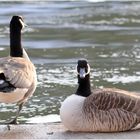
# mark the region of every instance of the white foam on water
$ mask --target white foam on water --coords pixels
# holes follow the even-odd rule
[[[20,2],[18,1],[23,2],[33,2],[30,0],[10,0],[10,2]],[[44,2],[44,0],[32,0],[35,2]],[[60,1],[60,2],[65,0],[55,0],[55,2]],[[48,2],[52,2],[50,1],[54,2],[51,0],[46,0]],[[3,2],[8,1],[6,0],[0,0]],[[77,0],[67,0],[70,1],[79,1]],[[99,1],[101,0],[96,0]],[[84,0],[82,0],[82,1],[83,1]]]
[[[6,50],[5,49],[0,47],[0,51]]]
[[[122,76],[114,75],[113,77],[109,78],[105,78],[103,79],[109,82],[118,83],[124,83],[122,84],[131,83],[140,82],[140,76],[135,76],[137,75],[131,76]]]
[[[60,121],[60,116],[56,114],[49,114],[51,115],[43,116],[38,116],[30,118],[27,120],[27,123],[45,123],[56,122],[60,122],[61,120]]]
[[[104,2],[108,0],[85,0],[83,1],[94,2]]]
[[[119,1],[117,2],[121,1],[119,2],[128,1],[133,1],[131,0],[84,0],[82,1],[93,2],[100,2],[113,1],[117,1],[115,2]],[[138,1],[140,0],[135,0]],[[75,1],[76,1],[77,0],[75,0]]]

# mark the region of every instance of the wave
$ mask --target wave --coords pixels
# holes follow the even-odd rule
[[[81,1],[94,2],[114,2],[112,1],[117,2],[132,2],[132,0],[116,0],[118,1],[114,0],[83,0]],[[140,0],[136,0],[138,1]],[[75,0],[75,1],[76,1],[77,0]]]
[[[112,1],[117,2],[121,2],[125,1],[128,2],[132,2],[132,0],[116,0],[118,1],[114,0],[45,0],[48,2],[60,2],[73,1],[79,1],[77,2],[82,1],[83,1],[87,2],[85,1],[90,2],[96,2],[94,3],[99,2],[114,2]],[[11,2],[44,2],[44,0],[1,0],[1,2],[8,2],[6,1]],[[140,0],[136,0],[134,1],[138,1]]]
[[[49,114],[51,115],[43,116],[37,116],[27,119],[27,123],[47,123],[54,122],[52,123],[56,122],[60,122],[61,120],[60,121],[60,116],[56,114]]]
[[[121,76],[115,75],[111,78],[105,78],[103,79],[109,82],[112,82],[116,84],[120,83],[124,84],[131,83],[140,82],[140,76],[135,75],[133,76]]]

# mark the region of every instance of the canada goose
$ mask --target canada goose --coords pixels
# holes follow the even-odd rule
[[[27,100],[34,92],[36,88],[37,79],[36,76],[36,72],[35,67],[30,60],[26,52],[22,47],[21,42],[21,33],[22,27],[23,29],[25,25],[23,20],[21,16],[13,16],[10,23],[10,56],[6,57],[0,58],[0,102],[3,103],[17,103],[19,106],[15,119],[8,124],[17,124],[17,119],[24,104]]]
[[[77,67],[78,79],[78,83],[79,85],[77,90],[76,93],[66,98],[62,104],[61,108],[60,109],[60,115],[62,122],[66,128],[67,128],[71,131],[100,132],[116,132],[129,130],[135,127],[139,122],[140,124],[140,97],[138,96],[134,93],[118,89],[113,88],[95,89],[94,88],[91,92],[90,83],[90,67],[86,60],[79,60],[78,63]]]

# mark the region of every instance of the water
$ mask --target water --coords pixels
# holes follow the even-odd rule
[[[0,56],[2,57],[9,54],[9,22],[12,15],[22,15],[29,26],[23,31],[22,39],[22,43],[36,67],[38,76],[38,84],[37,89],[34,95],[25,105],[20,116],[20,122],[26,123],[29,118],[37,116],[44,116],[51,114],[59,114],[60,103],[69,95],[75,92],[77,85],[77,81],[75,68],[78,58],[87,58],[91,66],[91,85],[95,87],[114,87],[136,92],[140,92],[140,47],[140,2],[132,1],[120,1],[116,2],[106,1],[99,2],[92,0],[87,1],[85,0],[80,0],[78,1],[50,1],[34,2],[30,1],[10,2],[0,2]],[[7,121],[15,116],[16,105],[7,104],[9,105],[0,104],[0,118],[1,122]]]

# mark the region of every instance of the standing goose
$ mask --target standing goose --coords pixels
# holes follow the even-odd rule
[[[62,104],[61,108],[60,109],[60,115],[62,122],[66,128],[67,128],[71,131],[97,132],[116,132],[130,130],[135,127],[139,122],[140,124],[140,97],[135,95],[135,93],[128,92],[126,91],[113,88],[99,89],[95,89],[91,92],[90,83],[90,67],[86,60],[79,60],[78,63],[77,67],[78,79],[78,83],[79,85],[77,90],[76,93],[66,98]]]
[[[36,76],[36,72],[35,67],[30,60],[26,52],[22,47],[21,42],[21,31],[24,27],[25,25],[23,20],[22,17],[18,16],[13,16],[10,23],[10,56],[2,58],[0,58],[0,102],[3,103],[17,103],[19,106],[15,119],[10,122],[10,124],[17,124],[17,119],[24,104],[27,100],[34,92],[36,88],[37,79]]]

